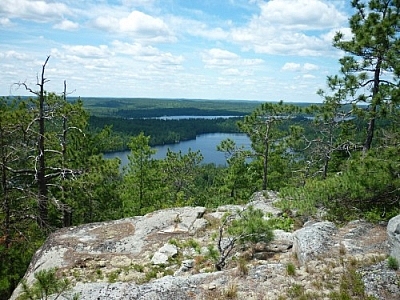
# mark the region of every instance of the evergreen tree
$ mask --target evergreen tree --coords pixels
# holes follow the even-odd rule
[[[260,106],[243,120],[238,123],[240,129],[250,137],[255,158],[261,162],[262,166],[262,184],[261,189],[265,190],[269,188],[268,181],[268,177],[270,173],[271,161],[283,159],[288,154],[290,154],[290,148],[288,142],[291,140],[290,137],[292,131],[288,127],[286,131],[279,127],[284,121],[290,120],[294,114],[299,113],[300,109],[299,107],[292,105],[285,105],[282,101],[278,103],[265,103]],[[277,171],[276,169],[271,171]]]
[[[366,120],[366,130],[363,145],[363,152],[368,151],[372,146],[378,120],[384,116],[389,107],[398,105],[399,101],[400,73],[400,58],[399,54],[400,48],[400,0],[370,0],[367,5],[363,0],[353,0],[351,5],[357,11],[350,19],[351,39],[347,40],[343,33],[338,32],[334,38],[333,45],[337,48],[344,51],[347,55],[340,59],[341,69],[346,91],[341,100],[357,104],[368,104],[368,109],[358,109],[358,116]]]
[[[230,139],[226,139],[217,146],[217,151],[224,152],[227,162],[228,166],[226,169],[226,173],[223,178],[224,188],[229,192],[229,196],[235,200],[245,200],[245,201],[249,198],[255,187],[252,183],[251,177],[249,173],[249,162],[246,160],[251,156],[251,152],[243,147],[237,147],[234,141]]]
[[[152,210],[159,208],[158,201],[156,195],[156,190],[160,188],[157,184],[158,179],[157,161],[151,157],[157,152],[149,146],[150,136],[145,136],[143,132],[138,135],[139,136],[132,137],[129,146],[131,153],[128,155],[129,163],[125,173],[122,194],[124,206],[124,214],[127,216],[140,215]]]
[[[166,206],[174,206],[191,205],[195,200],[196,196],[194,193],[194,186],[196,175],[200,167],[200,163],[204,159],[200,151],[192,151],[190,148],[186,154],[182,154],[182,151],[174,152],[168,149],[166,156],[162,163],[162,173],[161,173],[163,180],[162,184],[164,189],[164,198]]]

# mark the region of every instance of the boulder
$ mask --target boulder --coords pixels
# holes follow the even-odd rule
[[[169,244],[167,243],[158,250],[154,255],[151,260],[153,264],[158,265],[160,265],[167,264],[169,259],[177,255],[178,251],[177,247],[175,245]]]
[[[390,250],[390,255],[395,258],[400,262],[400,215],[399,215],[389,220],[387,227],[387,231],[388,239]]]
[[[314,259],[323,254],[334,244],[333,235],[338,231],[334,223],[325,221],[326,222],[319,222],[311,224],[296,231],[294,233],[293,250],[300,264],[303,265],[308,261]]]

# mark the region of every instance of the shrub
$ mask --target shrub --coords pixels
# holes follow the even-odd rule
[[[222,220],[222,223],[219,229],[219,234],[217,238],[217,248],[219,252],[219,257],[215,266],[217,270],[221,270],[225,266],[227,258],[230,256],[231,252],[235,247],[237,243],[243,244],[247,242],[254,243],[260,242],[260,241],[268,243],[273,239],[273,233],[269,223],[264,217],[264,213],[258,209],[254,209],[251,205],[242,211],[238,211],[233,214],[226,214]],[[228,237],[224,238],[224,233],[228,232]]]
[[[56,295],[56,299],[61,295],[66,296],[67,292],[70,288],[70,282],[66,279],[61,279],[56,276],[56,269],[51,269],[49,270],[42,270],[34,274],[35,280],[31,286],[28,286],[25,280],[22,281],[22,294],[16,299],[21,300],[25,300],[48,299],[52,295]],[[78,295],[76,294],[71,297],[75,300],[78,299]]]
[[[389,256],[387,262],[388,267],[393,270],[398,270],[399,268],[399,263],[397,259],[395,257]]]

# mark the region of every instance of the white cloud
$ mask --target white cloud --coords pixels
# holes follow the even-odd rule
[[[245,77],[252,76],[254,73],[265,62],[261,59],[254,59],[244,58],[235,53],[225,50],[218,48],[213,48],[205,51],[201,54],[202,60],[205,65],[205,68],[210,69],[217,69],[220,71],[220,75],[232,77]],[[218,84],[224,84],[222,85],[232,84],[232,78],[226,78],[226,81],[222,79],[218,80]],[[240,84],[241,85],[245,84],[242,81]]]
[[[124,54],[134,56],[132,57],[150,56],[160,55],[160,50],[152,46],[148,45],[143,45],[139,43],[127,43],[116,40],[112,42],[113,47],[116,52]]]
[[[139,11],[133,11],[128,17],[123,19],[119,21],[120,29],[125,32],[132,32],[136,33],[140,35],[155,35],[168,34],[168,29],[166,24],[162,20],[143,13]]]
[[[11,51],[0,52],[0,58],[9,59],[14,59],[22,61],[25,61],[29,59],[29,56],[25,53],[18,52],[13,50],[9,50]]]
[[[146,45],[146,46],[136,43],[131,44],[118,41],[113,41],[112,44],[114,52],[123,54],[128,55],[134,60],[154,63],[160,65],[179,65],[183,63],[184,57],[181,55],[176,56],[168,52],[163,52],[156,48],[152,46]]]
[[[285,55],[308,56],[320,56],[328,52],[332,51],[331,42],[327,43],[324,32],[337,28],[346,21],[346,17],[331,4],[320,0],[272,0],[267,2],[261,1],[257,2],[260,8],[260,14],[254,15],[246,26],[239,27],[231,29],[231,35],[232,41],[242,46],[242,49],[246,51],[252,50],[258,53]],[[320,36],[314,34],[316,30],[321,32]]]
[[[214,59],[225,60],[229,60],[238,59],[239,57],[238,55],[232,52],[226,50],[215,48],[208,50],[207,53],[208,54],[210,58]]]
[[[214,48],[209,50],[202,53],[202,59],[205,64],[207,68],[228,67],[229,67],[235,64],[233,63],[238,60],[239,56],[236,54],[225,50]]]
[[[4,27],[8,26],[12,26],[10,25],[12,24],[9,18],[5,18],[1,17],[0,20],[0,26],[4,26]]]
[[[63,21],[53,26],[56,29],[66,30],[68,31],[75,30],[79,28],[79,24],[71,21],[69,20],[63,20]]]
[[[317,65],[309,63],[304,63],[303,68],[303,70],[308,71],[312,71],[317,70],[320,68]]]
[[[348,19],[346,16],[337,10],[333,4],[319,0],[273,0],[266,2],[262,2],[260,5],[261,10],[260,21],[273,25],[276,24],[280,24],[277,26],[292,29],[308,30],[317,29],[322,29],[340,26],[344,22]]]
[[[168,26],[161,18],[155,17],[136,10],[121,18],[117,18],[110,15],[110,14],[96,17],[93,22],[94,26],[99,29],[114,33],[125,35],[145,41],[160,42],[170,42],[176,40]]]
[[[99,16],[93,21],[93,25],[99,29],[102,30],[113,32],[118,31],[119,27],[119,21],[117,18],[110,16]]]
[[[252,74],[253,73],[248,70],[240,70],[236,68],[229,68],[221,71],[222,76],[223,75],[230,76],[251,76]]]
[[[2,0],[0,7],[0,16],[4,15],[11,19],[16,18],[20,18],[29,20],[33,20],[37,22],[43,22],[57,19],[64,15],[68,15],[71,13],[67,6],[63,3],[59,2],[33,1],[34,0]]]
[[[95,46],[87,45],[76,45],[72,46],[66,45],[62,47],[66,50],[66,51],[68,55],[72,55],[85,58],[104,58],[109,57],[113,54],[112,53],[106,45]]]
[[[283,71],[300,71],[301,69],[301,65],[297,63],[285,63],[285,64],[282,68]]]
[[[299,63],[288,62],[284,64],[284,66],[280,69],[283,71],[288,71],[297,72],[301,71],[306,72],[318,70],[319,68],[317,65],[309,63],[305,63],[302,65]]]

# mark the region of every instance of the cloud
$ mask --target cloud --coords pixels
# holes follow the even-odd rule
[[[133,11],[128,17],[123,19],[119,21],[120,29],[125,32],[133,32],[137,34],[146,36],[149,35],[157,35],[168,34],[168,29],[166,24],[162,20],[143,13],[139,11]]]
[[[148,45],[143,45],[139,43],[127,43],[116,40],[112,42],[112,44],[116,52],[132,56],[132,57],[151,56],[159,55],[160,54],[160,50],[152,46]]]
[[[299,72],[300,71],[306,72],[318,70],[319,68],[317,65],[309,63],[305,63],[302,65],[299,63],[288,62],[284,64],[284,66],[280,69],[283,71]]]
[[[103,45],[98,46],[84,45],[76,45],[72,46],[66,45],[63,47],[68,55],[72,55],[84,58],[104,58],[109,57],[113,54],[112,53],[108,47],[109,46]]]
[[[174,41],[175,38],[165,22],[161,19],[144,13],[139,11],[132,11],[129,15],[119,19],[111,15],[98,16],[93,22],[94,26],[99,29],[118,34],[127,35],[131,37],[138,38],[144,41],[146,40],[156,42]]]
[[[282,68],[283,71],[300,71],[301,69],[301,65],[297,63],[285,63],[285,64]]]
[[[185,59],[182,55],[175,56],[169,52],[163,52],[156,48],[152,46],[147,45],[143,45],[139,43],[134,43],[132,44],[119,41],[112,41],[113,50],[117,55],[118,53],[128,55],[134,60],[154,63],[162,65],[178,65],[182,64]]]
[[[260,9],[260,13],[252,16],[251,20],[244,26],[233,28],[230,33],[230,37],[234,43],[241,45],[244,51],[248,51],[252,50],[258,53],[263,53],[275,55],[320,56],[332,51],[331,40],[327,44],[325,33],[338,27],[346,21],[346,16],[336,9],[335,5],[319,0],[272,0],[267,2],[261,1],[257,2]],[[321,33],[316,35],[316,31]]]
[[[215,48],[204,51],[202,54],[202,60],[206,67],[209,68],[215,68],[228,67],[228,68],[234,65],[238,61],[240,57],[236,54],[232,52],[226,50]]]
[[[320,68],[317,65],[309,63],[304,63],[303,68],[303,70],[308,71],[318,70]]]
[[[239,57],[238,55],[232,52],[226,50],[215,48],[214,48],[207,51],[207,54],[214,59],[223,60],[231,60],[238,59]]]
[[[206,69],[216,69],[220,70],[220,74],[226,76],[249,76],[253,75],[256,70],[263,64],[264,64],[264,60],[260,59],[254,59],[244,58],[235,53],[223,49],[217,48],[213,48],[202,52],[201,56]],[[231,82],[231,78],[227,81]]]
[[[12,24],[9,18],[0,18],[0,26],[4,27],[8,26],[11,26]]]
[[[24,53],[21,53],[13,50],[9,50],[11,51],[0,52],[0,58],[9,59],[14,59],[22,61],[25,61],[30,59],[28,55]]]
[[[79,24],[68,20],[63,20],[63,21],[53,26],[53,28],[58,29],[70,31],[75,30],[79,28]]]
[[[8,18],[12,19],[15,18],[19,18],[28,20],[32,20],[36,22],[44,22],[57,19],[65,15],[72,14],[68,8],[64,3],[58,2],[34,1],[30,0],[2,0],[0,7],[0,16],[4,15]]]
[[[271,0],[271,1],[260,3],[261,13],[258,19],[262,22],[270,24],[278,24],[282,28],[304,30],[325,29],[340,26],[342,23],[347,21],[347,17],[335,8],[334,4],[317,0]]]

